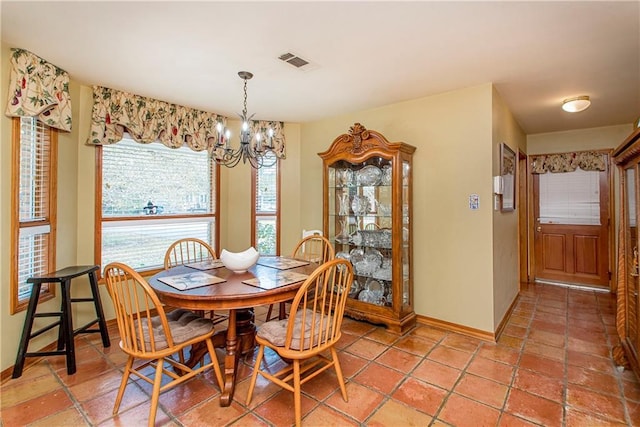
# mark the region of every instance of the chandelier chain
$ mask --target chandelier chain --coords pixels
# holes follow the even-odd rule
[[[244,100],[242,114],[243,112],[243,117],[246,121],[247,109],[247,78],[244,78]]]

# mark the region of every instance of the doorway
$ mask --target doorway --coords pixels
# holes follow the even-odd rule
[[[535,281],[603,288],[609,289],[610,283],[610,214],[611,210],[609,157],[607,153],[599,152],[577,152],[533,157],[531,178],[533,190],[533,263],[532,270]]]

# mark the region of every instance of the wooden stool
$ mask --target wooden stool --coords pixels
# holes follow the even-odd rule
[[[96,265],[88,266],[70,266],[52,273],[32,277],[27,279],[27,283],[32,283],[33,287],[27,310],[24,327],[16,360],[13,371],[12,378],[21,377],[26,357],[30,357],[54,355],[66,355],[67,373],[70,375],[76,373],[74,336],[83,333],[100,333],[104,347],[109,347],[110,343],[102,306],[95,272],[100,268]],[[42,283],[61,283],[61,307],[60,312],[36,313]],[[58,338],[56,351],[27,352],[29,340],[55,327],[59,326]],[[71,304],[77,302],[90,302],[94,303],[97,318],[79,328],[74,330],[73,326]],[[93,298],[71,298],[70,293],[71,279],[85,274],[88,274]],[[35,317],[59,317],[59,320],[32,333],[33,322]],[[100,329],[88,329],[97,323]]]

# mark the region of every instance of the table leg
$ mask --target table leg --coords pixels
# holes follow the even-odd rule
[[[235,386],[235,378],[238,352],[237,349],[237,344],[236,323],[237,315],[236,310],[229,310],[228,327],[226,337],[226,351],[224,365],[224,371],[223,375],[224,387],[221,394],[220,405],[224,407],[229,406],[233,397]]]

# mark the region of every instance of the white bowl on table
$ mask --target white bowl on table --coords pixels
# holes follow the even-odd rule
[[[235,253],[236,252],[230,252],[225,249],[223,249],[220,255],[220,259],[225,267],[235,273],[243,273],[257,262],[259,257],[259,253],[253,246],[244,251]]]

